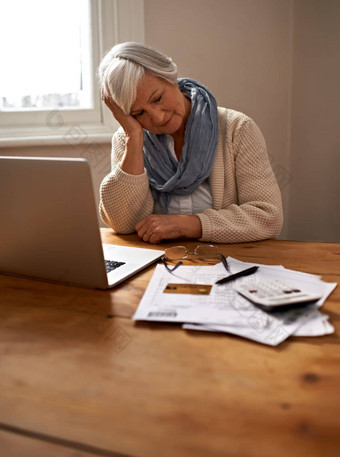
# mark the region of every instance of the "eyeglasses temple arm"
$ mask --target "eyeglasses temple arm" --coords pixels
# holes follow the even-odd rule
[[[230,269],[227,261],[223,254],[221,254],[221,260],[226,270],[230,273]]]
[[[173,273],[177,268],[183,264],[180,260],[173,268],[171,268],[168,266],[166,261],[165,258],[160,259],[162,260],[164,265],[168,271],[168,272]]]

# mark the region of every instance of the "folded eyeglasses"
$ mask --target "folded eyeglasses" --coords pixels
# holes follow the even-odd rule
[[[197,245],[193,251],[189,251],[185,246],[176,246],[165,249],[165,253],[161,258],[166,268],[171,274],[173,272],[184,263],[180,260],[186,259],[190,255],[194,255],[203,260],[215,260],[220,258],[226,270],[230,272],[228,264],[226,259],[223,255],[219,253],[217,247],[213,245]],[[174,261],[178,261],[173,267],[169,266],[167,262],[172,262]]]

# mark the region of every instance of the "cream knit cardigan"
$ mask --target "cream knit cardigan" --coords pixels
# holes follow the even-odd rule
[[[265,239],[280,235],[283,219],[281,196],[279,188],[268,158],[265,141],[259,129],[253,120],[241,113],[230,109],[218,108],[219,126],[219,140],[213,169],[209,179],[213,202],[213,207],[197,215],[202,223],[202,236],[200,240],[221,243],[234,243]],[[124,172],[119,165],[125,149],[126,137],[121,127],[112,137],[112,171],[102,182],[100,192],[100,214],[103,222],[120,234],[134,233],[136,224],[153,213],[154,201],[150,190],[146,171],[140,175],[131,175]]]

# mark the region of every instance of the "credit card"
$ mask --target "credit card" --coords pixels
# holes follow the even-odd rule
[[[169,283],[165,288],[163,292],[163,293],[186,294],[203,295],[207,295],[211,292],[212,285],[196,284],[183,284]]]

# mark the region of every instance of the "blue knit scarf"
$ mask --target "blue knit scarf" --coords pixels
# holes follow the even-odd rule
[[[187,123],[185,133],[185,140],[180,161],[176,161],[167,146],[166,135],[159,135],[144,131],[144,163],[147,173],[151,190],[154,200],[158,200],[165,214],[173,195],[188,195],[194,192],[210,175],[213,167],[218,141],[218,117],[216,100],[206,87],[196,81],[186,78],[178,79],[178,84],[181,91],[189,96],[191,100],[191,111]]]

